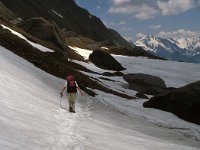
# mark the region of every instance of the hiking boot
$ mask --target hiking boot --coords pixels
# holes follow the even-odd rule
[[[69,107],[69,112],[73,112],[73,111],[72,107]]]

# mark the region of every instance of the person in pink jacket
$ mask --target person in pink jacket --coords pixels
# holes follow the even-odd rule
[[[77,83],[74,78],[74,76],[70,75],[68,75],[66,79],[66,82],[61,92],[60,93],[61,97],[63,97],[63,93],[65,89],[67,89],[66,92],[68,98],[69,108],[69,112],[71,112],[75,113],[75,104],[76,102],[77,88],[82,96],[83,96],[84,92],[80,89]]]

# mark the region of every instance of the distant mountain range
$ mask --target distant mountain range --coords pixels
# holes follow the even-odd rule
[[[150,52],[156,55],[170,60],[181,61],[197,63],[200,63],[200,34],[197,35],[197,36],[190,38],[171,38],[167,39],[156,37],[151,35],[147,35],[132,43],[135,44],[137,46],[143,47],[145,50]]]

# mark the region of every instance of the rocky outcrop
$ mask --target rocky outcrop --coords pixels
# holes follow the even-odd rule
[[[156,96],[152,98],[148,101],[143,104],[144,107],[160,109],[164,111],[172,112],[173,113],[179,117],[187,121],[195,123],[200,125],[200,81],[193,83],[178,89],[176,89],[166,94]]]
[[[125,69],[116,59],[109,54],[105,52],[98,50],[96,50],[92,52],[89,57],[90,61],[94,63],[94,64],[100,68],[105,69],[117,71],[121,71]]]
[[[114,73],[108,72],[104,72],[103,75],[106,76],[123,76],[123,73],[118,71],[116,72],[112,72]]]
[[[41,17],[37,17],[39,18],[32,18],[22,22],[19,26],[25,30],[25,31],[33,36],[38,38],[39,39],[44,41],[48,41],[52,43],[52,44],[56,44],[56,46],[62,49],[66,49],[64,41],[65,41],[64,35],[63,34],[60,28],[53,22],[48,21]]]
[[[128,82],[129,84],[129,88],[142,93],[153,95],[155,95],[169,91],[167,88],[165,83],[164,80],[158,77],[146,74],[139,73],[137,74],[126,74],[123,76],[124,80]]]

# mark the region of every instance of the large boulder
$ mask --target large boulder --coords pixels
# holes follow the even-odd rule
[[[137,74],[127,74],[123,75],[124,80],[128,82],[129,84],[129,88],[139,92],[152,95],[156,95],[158,94],[167,92],[168,90],[164,81],[164,80],[158,77],[146,74],[139,73]]]
[[[94,63],[94,64],[100,68],[109,70],[120,71],[124,70],[126,68],[122,67],[122,66],[116,59],[109,54],[100,50],[96,50],[92,52],[89,57],[90,61]]]
[[[160,109],[164,111],[172,112],[173,113],[179,117],[187,121],[195,123],[200,125],[200,81],[193,83],[188,85],[172,91],[168,93],[156,96],[152,98],[148,101],[143,104],[144,107]]]

